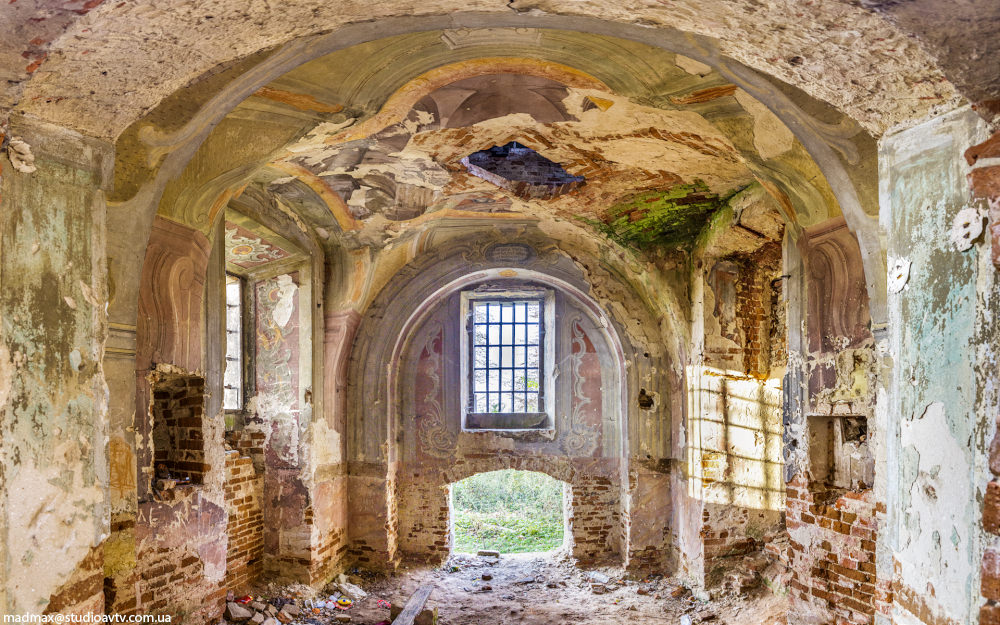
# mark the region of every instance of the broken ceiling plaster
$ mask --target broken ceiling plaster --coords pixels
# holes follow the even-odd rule
[[[51,42],[42,70],[15,82],[0,99],[10,107],[17,101],[33,116],[95,136],[113,137],[171,93],[222,65],[312,34],[335,31],[341,25],[393,16],[450,16],[463,11],[492,11],[508,19],[512,8],[559,20],[561,15],[600,18],[616,28],[641,22],[646,28],[662,25],[719,42],[719,53],[793,85],[845,111],[876,132],[906,120],[923,118],[932,108],[956,102],[954,87],[942,77],[929,55],[914,41],[884,18],[861,7],[828,0],[806,4],[772,0],[743,3],[678,0],[666,6],[633,1],[580,3],[568,0],[520,0],[508,8],[484,0],[462,3],[440,0],[419,7],[395,1],[363,6],[300,0],[285,3],[277,14],[266,5],[236,5],[226,0],[211,0],[165,9],[150,0],[138,0],[127,5],[104,3],[66,27],[66,32]],[[22,64],[20,46],[7,54]],[[807,60],[796,66],[786,60],[798,56]],[[146,85],[137,91],[128,85]],[[174,62],[163,62],[171,54]]]

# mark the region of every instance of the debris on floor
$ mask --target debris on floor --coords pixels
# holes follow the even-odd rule
[[[680,580],[659,574],[636,578],[619,569],[582,570],[565,553],[490,555],[456,554],[439,567],[402,568],[395,577],[385,578],[355,570],[353,576],[341,576],[320,591],[304,585],[267,585],[244,597],[230,597],[223,622],[230,625],[331,625],[335,624],[376,625],[391,623],[414,593],[423,585],[433,585],[433,591],[414,622],[423,625],[482,625],[486,623],[536,625],[571,623],[575,625],[609,625],[634,621],[664,625],[726,623],[745,625],[784,625],[788,596],[771,590],[785,572],[765,558],[737,558],[712,592],[685,587]]]

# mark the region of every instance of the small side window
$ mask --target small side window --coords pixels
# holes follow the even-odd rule
[[[246,369],[243,330],[245,314],[243,302],[244,292],[244,282],[240,277],[227,273],[226,280],[226,367],[224,377],[224,389],[223,408],[228,411],[238,411],[244,408],[245,376]]]

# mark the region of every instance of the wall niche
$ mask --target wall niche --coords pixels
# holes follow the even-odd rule
[[[835,489],[863,489],[872,487],[874,480],[874,458],[868,443],[869,435],[867,417],[860,415],[810,415],[808,419],[811,481],[815,484]]]
[[[153,475],[151,487],[154,492],[168,491],[178,485],[188,484],[201,485],[209,468],[205,461],[205,455],[203,431],[204,419],[205,384],[203,376],[157,372],[153,381],[150,414],[152,421]]]

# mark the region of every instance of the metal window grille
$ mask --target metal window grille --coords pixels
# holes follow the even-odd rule
[[[241,410],[244,383],[243,340],[243,282],[239,277],[227,274],[226,279],[226,367],[224,375],[224,387],[223,406],[225,410]]]
[[[470,411],[477,413],[540,413],[543,405],[543,382],[542,378],[544,334],[543,311],[544,299],[491,299],[470,301],[470,373],[471,402]]]

